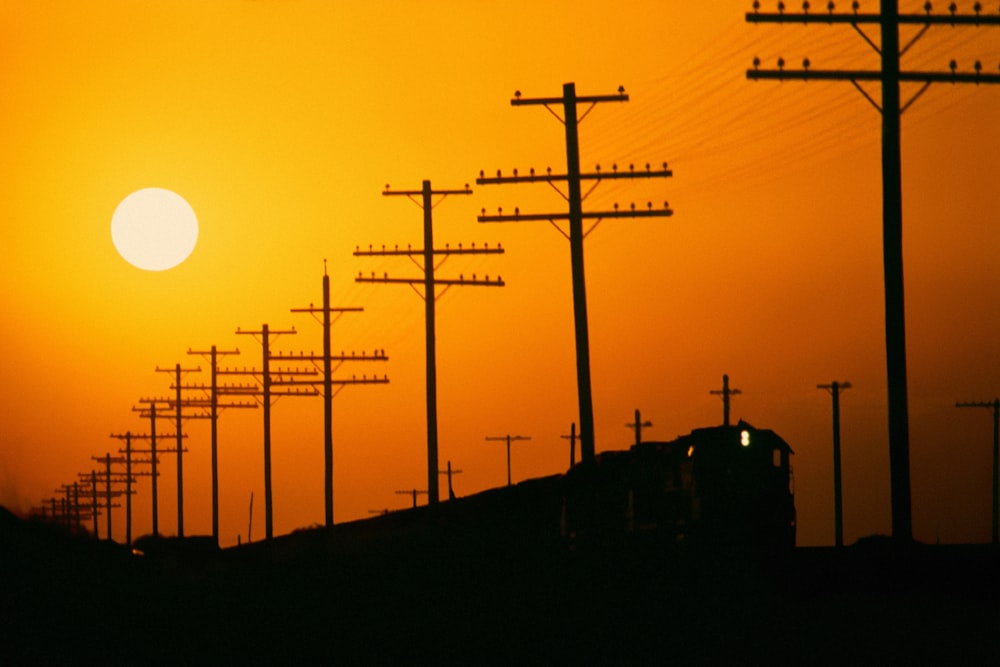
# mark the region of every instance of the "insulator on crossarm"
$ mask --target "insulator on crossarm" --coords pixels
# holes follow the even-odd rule
[[[647,204],[647,209],[651,211],[652,209],[652,205],[651,201],[648,201]]]
[[[955,73],[957,66],[957,61],[953,59],[949,62],[949,66],[953,74]]]
[[[516,178],[518,176],[518,172],[517,168],[514,168],[513,171],[513,176]]]
[[[479,175],[480,179],[484,178],[484,170],[481,169],[479,172]]]
[[[806,0],[802,3],[802,8],[804,13],[808,13],[810,7],[810,3]]]
[[[784,59],[779,57],[777,61],[778,70],[783,69],[785,63]]]
[[[778,12],[782,14],[785,8],[784,2],[778,2]]]
[[[828,12],[831,14],[834,12],[835,7],[835,3],[831,0],[827,5]]]
[[[600,164],[596,164],[595,167],[595,171],[599,174],[601,170]]]
[[[519,215],[519,207],[515,207],[514,215],[517,216]]]
[[[957,10],[957,4],[953,2],[949,4],[949,12],[954,16]]]
[[[500,178],[501,176],[501,170],[498,169],[497,172],[497,178]]]
[[[390,190],[390,186],[391,185],[387,184],[385,186],[385,191],[389,191]]]
[[[809,58],[804,58],[802,64],[804,69],[808,70],[810,66],[810,62]]]
[[[619,205],[616,201],[613,205],[614,211],[616,211],[616,213],[619,209]]]
[[[535,174],[535,171],[533,167],[529,169],[529,173],[532,178]]]
[[[617,164],[615,163],[613,163],[612,168],[613,173],[617,173]]]
[[[475,243],[473,243],[475,242],[471,243],[471,247],[474,251],[475,247]]]

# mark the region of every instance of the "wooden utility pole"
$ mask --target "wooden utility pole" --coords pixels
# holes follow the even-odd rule
[[[524,436],[518,435],[512,436],[509,434],[505,436],[485,437],[486,441],[506,441],[506,456],[507,478],[507,487],[511,486],[511,469],[510,446],[512,441],[530,440],[531,436]]]
[[[383,350],[375,350],[371,356],[363,354],[359,357],[352,353],[349,357],[342,353],[337,356],[332,354],[331,328],[333,322],[347,312],[364,312],[362,307],[330,307],[330,284],[326,269],[326,260],[324,260],[324,273],[322,281],[322,290],[323,302],[321,307],[294,308],[290,311],[296,313],[322,314],[321,322],[323,329],[323,352],[321,356],[311,354],[307,356],[301,355],[295,359],[307,360],[314,363],[322,361],[323,382],[321,391],[324,401],[324,495],[325,525],[329,528],[334,525],[333,500],[333,447],[332,424],[332,402],[335,395],[348,384],[363,384],[388,383],[388,378],[354,378],[347,380],[333,380],[334,361],[338,370],[345,361],[387,361],[388,359]],[[275,359],[292,359],[293,357],[274,356]]]
[[[650,420],[642,421],[640,415],[640,410],[636,409],[634,413],[634,422],[625,424],[626,427],[634,430],[635,436],[635,445],[638,446],[642,441],[642,429],[650,427],[654,424]]]
[[[786,69],[784,60],[779,58],[776,69],[762,69],[758,58],[746,73],[749,80],[831,80],[851,82],[882,116],[883,247],[885,319],[892,527],[892,536],[903,543],[913,540],[910,477],[904,296],[903,287],[901,152],[900,116],[934,82],[952,83],[1000,84],[1000,74],[983,73],[980,62],[976,61],[973,72],[958,72],[955,61],[950,62],[950,72],[901,71],[900,58],[933,26],[969,27],[1000,26],[1000,14],[988,16],[981,14],[981,4],[976,2],[974,14],[959,14],[952,2],[948,14],[932,14],[929,1],[923,14],[900,14],[897,0],[881,0],[879,13],[860,13],[855,2],[853,12],[835,12],[831,2],[828,12],[810,13],[806,2],[802,12],[785,12],[781,2],[777,13],[760,12],[755,0],[753,12],[746,14],[746,21],[754,23],[849,25],[880,55],[881,67],[876,71],[812,69],[809,59],[804,59],[801,69]],[[900,47],[899,30],[900,25],[920,26],[920,30],[905,46]],[[900,82],[924,84],[907,102],[901,103]],[[864,82],[878,83],[881,88],[880,104],[860,85]],[[879,45],[863,31],[863,26],[878,26],[880,37]]]
[[[663,170],[638,170],[619,171],[614,166],[611,172],[603,172],[598,168],[592,173],[581,173],[578,125],[597,103],[629,101],[622,87],[616,95],[592,96],[577,96],[574,83],[565,83],[561,97],[522,99],[519,90],[511,101],[512,106],[540,105],[545,107],[563,123],[565,130],[567,169],[566,174],[536,174],[533,169],[526,175],[503,176],[498,170],[496,177],[487,177],[481,172],[476,184],[546,183],[558,190],[557,183],[565,183],[567,192],[561,193],[568,203],[568,212],[545,214],[523,214],[517,209],[511,214],[486,215],[485,209],[478,222],[550,221],[569,240],[572,278],[581,451],[582,461],[592,463],[595,456],[594,427],[589,352],[589,337],[584,265],[584,238],[593,228],[583,231],[583,220],[595,220],[594,227],[601,219],[628,217],[663,217],[673,215],[665,201],[663,209],[653,209],[651,203],[644,209],[631,206],[630,210],[619,210],[616,204],[613,211],[587,212],[583,210],[582,182],[594,181],[588,195],[602,180],[669,177],[673,173],[663,165]],[[557,220],[568,220],[568,234],[556,225]],[[582,115],[577,114],[579,105],[587,106]],[[562,109],[561,117],[554,108]]]
[[[188,350],[188,355],[200,355],[210,363],[211,375],[210,385],[185,385],[180,389],[198,390],[207,393],[207,397],[188,399],[184,401],[185,406],[202,408],[209,410],[206,416],[210,421],[211,445],[212,507],[212,535],[217,545],[219,540],[219,495],[218,472],[218,424],[219,410],[225,408],[257,408],[256,402],[236,402],[220,403],[219,398],[227,388],[218,384],[219,367],[218,363],[219,357],[239,354],[239,350],[220,350],[213,344],[208,350]]]
[[[978,407],[992,410],[993,422],[993,457],[992,480],[992,543],[997,544],[1000,540],[1000,398],[987,402],[957,402],[955,407],[962,408]]]
[[[306,374],[315,374],[315,371],[302,369],[275,371],[272,376],[270,365],[271,358],[270,345],[273,337],[298,333],[293,328],[286,330],[273,330],[265,323],[259,331],[245,331],[238,328],[236,334],[253,336],[262,346],[262,370],[258,372],[252,369],[231,372],[253,376],[259,383],[259,389],[253,388],[246,390],[235,388],[229,390],[234,394],[252,396],[259,401],[263,411],[263,426],[265,513],[265,539],[270,540],[273,536],[273,508],[271,462],[271,414],[272,398],[276,399],[282,396],[314,396],[318,392],[312,388],[274,389],[272,387],[296,383],[293,379],[284,379],[284,375],[296,376]],[[227,370],[219,372],[231,373]]]
[[[151,474],[152,508],[152,535],[159,535],[158,526],[158,490],[157,486],[158,474],[157,467],[159,462],[157,454],[166,453],[177,453],[177,449],[183,449],[182,446],[174,449],[157,447],[157,432],[156,427],[158,411],[158,405],[170,405],[170,399],[162,398],[140,398],[138,402],[146,407],[132,407],[133,411],[139,412],[141,417],[148,418],[150,422],[149,442],[150,450],[133,450],[133,453],[150,454]],[[168,438],[177,437],[177,434],[160,434],[159,437]],[[177,441],[187,437],[186,434],[181,434]]]
[[[575,459],[577,435],[576,423],[572,421],[571,425],[570,434],[566,435],[561,435],[560,438],[570,440],[570,461],[569,465],[571,469],[576,463]]]
[[[840,429],[840,392],[851,387],[850,382],[839,382],[835,381],[829,384],[818,384],[817,388],[829,391],[832,397],[833,429],[833,464],[835,516],[835,546],[843,547],[843,518],[841,456]]]
[[[415,488],[411,490],[396,490],[394,494],[401,495],[407,495],[412,496],[412,504],[413,508],[417,508],[417,498],[418,494],[425,495],[429,492],[425,490],[419,490]]]
[[[439,474],[447,475],[448,491],[448,496],[449,500],[453,500],[456,497],[453,490],[452,481],[452,476],[456,474],[460,474],[463,472],[461,469],[453,470],[451,464],[451,460],[447,461],[447,470],[439,471]]]
[[[710,394],[721,396],[723,403],[723,425],[730,426],[730,402],[731,396],[738,395],[742,393],[740,389],[731,389],[729,385],[729,375],[723,374],[723,386],[721,390],[710,390]]]
[[[175,412],[176,447],[177,453],[177,537],[184,537],[183,506],[183,457],[182,434],[183,430],[182,421],[182,413],[183,403],[181,394],[182,386],[181,378],[183,373],[198,372],[201,367],[189,368],[182,368],[180,363],[177,363],[174,368],[155,368],[155,372],[171,373],[175,376],[172,387],[175,391],[175,397],[172,402]]]
[[[460,189],[433,189],[429,180],[423,180],[421,190],[394,191],[387,185],[382,196],[405,196],[423,209],[423,249],[393,247],[389,250],[384,246],[379,250],[369,246],[368,250],[356,249],[353,256],[404,256],[422,264],[424,276],[417,278],[391,278],[387,275],[378,278],[373,272],[369,277],[360,273],[355,280],[360,283],[397,283],[410,285],[425,301],[426,412],[428,461],[427,466],[429,504],[436,505],[439,500],[438,467],[437,384],[436,365],[435,301],[452,286],[484,286],[501,287],[505,284],[499,276],[491,281],[488,275],[479,280],[474,273],[470,280],[461,275],[456,279],[443,279],[435,277],[435,269],[450,256],[461,255],[504,254],[504,249],[498,245],[492,248],[488,246],[463,248],[461,244],[456,248],[451,248],[447,245],[443,248],[434,248],[432,209],[445,198],[452,195],[468,195],[472,192],[467,185]],[[443,259],[435,265],[435,256],[439,256]],[[444,286],[444,290],[438,293],[437,286]],[[423,286],[423,293],[418,288],[419,284]]]

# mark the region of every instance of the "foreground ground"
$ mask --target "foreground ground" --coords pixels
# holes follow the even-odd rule
[[[845,664],[996,664],[1000,658],[1000,551],[990,546],[900,546],[878,538],[843,549],[798,549],[784,557],[761,557],[732,550],[698,553],[650,544],[611,545],[571,550],[557,538],[492,517],[483,528],[461,532],[428,512],[293,534],[273,541],[219,551],[167,542],[159,555],[135,556],[124,547],[66,535],[47,526],[24,522],[3,511],[0,515],[0,659],[3,664],[291,664],[316,661],[379,664],[392,661],[479,664],[583,662],[587,664]]]

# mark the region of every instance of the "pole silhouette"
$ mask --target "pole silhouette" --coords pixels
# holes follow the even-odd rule
[[[196,389],[208,393],[207,399],[188,399],[184,401],[185,406],[196,407],[209,410],[206,416],[210,421],[212,496],[212,533],[214,541],[218,545],[219,537],[219,495],[218,472],[218,427],[219,409],[224,408],[257,408],[256,402],[239,402],[219,403],[219,396],[224,394],[226,387],[218,385],[218,377],[220,370],[218,364],[219,357],[239,354],[239,350],[220,350],[213,344],[209,350],[195,350],[188,348],[188,355],[199,355],[208,360],[210,364],[210,385],[186,385],[181,389]]]
[[[507,478],[507,487],[511,486],[511,469],[510,446],[512,441],[530,440],[531,436],[524,436],[518,435],[512,436],[509,434],[505,436],[485,437],[486,441],[506,441],[506,456]]]
[[[777,69],[762,69],[758,58],[746,73],[749,80],[827,80],[850,81],[881,115],[882,126],[883,246],[886,358],[887,369],[892,531],[893,537],[906,543],[913,540],[910,474],[904,297],[903,288],[901,153],[900,115],[934,82],[988,84],[1000,84],[1000,74],[982,74],[980,62],[976,62],[974,73],[958,72],[954,60],[950,64],[951,72],[902,71],[900,65],[901,56],[915,44],[931,26],[1000,26],[1000,15],[988,16],[980,14],[980,4],[976,3],[974,14],[959,14],[952,2],[948,15],[932,15],[930,3],[925,4],[925,14],[900,14],[897,0],[881,0],[879,13],[862,13],[856,10],[850,13],[836,13],[831,5],[828,12],[809,13],[808,4],[804,3],[802,12],[784,12],[781,5],[777,13],[759,12],[759,2],[754,1],[754,11],[745,15],[749,23],[808,24],[817,23],[851,25],[880,56],[882,67],[877,71],[826,70],[812,68],[808,59],[804,60],[802,69],[785,69],[784,59],[779,59]],[[899,25],[923,26],[901,49],[899,36]],[[905,104],[901,102],[900,82],[924,84]],[[878,82],[881,88],[880,104],[858,82]],[[879,46],[863,31],[862,26],[878,26],[880,37]]]
[[[201,368],[182,368],[180,363],[177,363],[174,368],[155,368],[156,372],[170,373],[174,374],[173,388],[175,389],[175,397],[172,403],[175,410],[175,428],[177,441],[176,445],[177,453],[177,537],[184,537],[183,484],[183,457],[182,434],[183,430],[182,421],[182,413],[183,403],[181,395],[182,385],[181,381],[182,373],[198,372]]]
[[[575,458],[577,436],[576,423],[572,421],[569,435],[561,435],[561,439],[568,439],[570,442],[570,469],[576,464]]]
[[[594,181],[594,187],[604,179],[668,177],[672,175],[664,163],[662,171],[637,171],[630,167],[628,172],[619,172],[615,166],[611,172],[601,172],[599,168],[593,173],[581,173],[578,127],[581,120],[599,103],[628,101],[628,97],[620,87],[617,95],[591,96],[577,96],[574,83],[565,83],[561,97],[522,99],[519,90],[511,101],[512,106],[540,105],[545,107],[563,123],[565,131],[567,170],[564,175],[536,174],[533,169],[527,176],[516,174],[505,177],[498,171],[496,177],[486,177],[481,170],[478,185],[493,184],[545,182],[554,187],[556,183],[565,182],[567,190],[563,195],[568,204],[568,212],[549,214],[522,214],[516,208],[513,214],[486,215],[485,209],[478,218],[478,222],[510,222],[547,220],[555,226],[555,220],[568,220],[569,233],[562,232],[569,239],[573,296],[581,457],[585,463],[592,463],[595,457],[594,424],[589,352],[589,338],[584,261],[584,238],[593,228],[583,231],[583,219],[599,221],[604,218],[669,216],[673,214],[666,202],[662,210],[654,210],[649,203],[646,210],[637,209],[633,203],[630,211],[619,210],[616,204],[613,211],[597,212],[584,212],[583,207],[582,181]],[[577,114],[579,105],[586,105],[588,109],[581,115]],[[562,117],[552,109],[562,106]]]
[[[293,308],[290,312],[299,313],[322,314],[321,322],[323,329],[323,356],[309,355],[295,358],[314,362],[323,361],[323,377],[322,394],[324,401],[324,497],[325,525],[329,528],[334,525],[333,502],[333,449],[332,402],[335,395],[347,384],[387,383],[388,379],[368,378],[333,381],[334,367],[332,362],[337,361],[337,368],[346,361],[388,361],[383,350],[377,350],[370,356],[363,355],[357,358],[353,353],[349,359],[343,353],[339,356],[333,356],[332,351],[331,330],[333,321],[348,312],[364,312],[362,307],[330,307],[330,284],[326,269],[326,260],[324,260],[324,273],[322,281],[322,290],[323,302],[321,307]],[[275,359],[292,359],[293,357],[274,356]],[[337,387],[336,391],[332,390],[335,383]],[[331,318],[331,314],[336,314],[336,318]]]
[[[386,186],[382,196],[405,196],[423,209],[423,249],[413,249],[409,247],[377,250],[370,246],[367,251],[356,247],[353,256],[406,256],[412,258],[422,257],[423,277],[410,279],[404,278],[376,277],[373,272],[370,277],[359,274],[355,281],[361,283],[393,283],[408,284],[416,290],[417,285],[423,285],[422,297],[425,304],[425,344],[426,394],[428,503],[435,506],[439,500],[438,467],[438,448],[435,302],[450,286],[488,286],[501,287],[505,284],[499,276],[492,282],[487,275],[484,279],[477,279],[474,273],[470,281],[460,274],[458,279],[443,279],[435,277],[435,256],[441,256],[444,260],[453,255],[503,254],[504,250],[501,246],[476,248],[474,243],[470,248],[434,247],[432,210],[435,206],[434,197],[440,197],[437,203],[452,195],[468,195],[473,192],[466,186],[461,189],[433,189],[430,180],[423,180],[421,190],[395,191]],[[439,294],[435,289],[442,284],[446,289]]]
[[[843,547],[843,517],[840,427],[840,392],[851,387],[850,382],[839,382],[835,381],[829,384],[818,384],[817,388],[826,390],[832,395],[833,445],[834,507],[835,541],[835,546]]]
[[[710,390],[710,394],[721,396],[723,403],[723,425],[730,426],[730,413],[731,397],[742,393],[740,389],[731,389],[729,385],[729,375],[723,374],[723,386],[721,390]]]
[[[626,427],[634,430],[635,436],[635,446],[641,444],[642,438],[642,429],[650,427],[654,424],[648,420],[642,422],[639,409],[636,409],[634,415],[634,422],[625,424]]]
[[[997,544],[1000,540],[1000,398],[987,402],[956,402],[956,407],[961,408],[980,407],[992,410],[993,422],[993,457],[992,480],[992,543]]]

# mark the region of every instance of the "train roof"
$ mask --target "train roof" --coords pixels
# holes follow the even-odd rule
[[[746,431],[757,437],[763,436],[774,446],[794,454],[793,450],[787,442],[770,429],[759,429],[741,419],[736,425],[721,425],[698,428],[685,435],[681,435],[670,441],[645,441],[637,445],[633,445],[632,449],[641,448],[663,448],[678,445],[682,446],[696,444],[724,441],[729,438]]]

